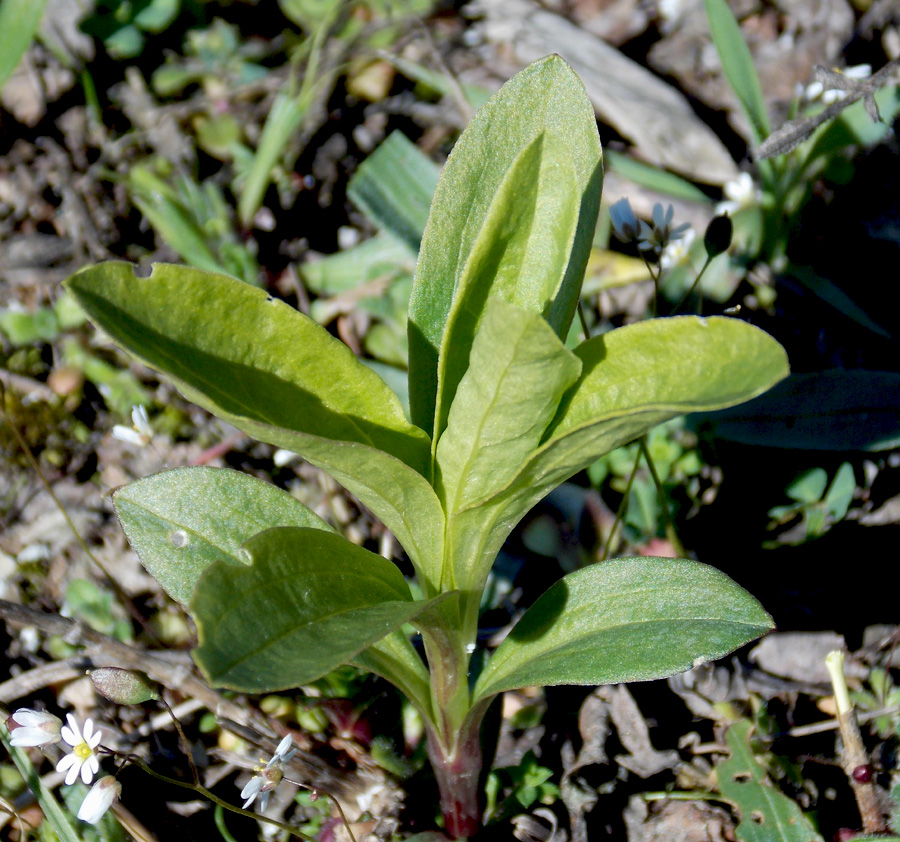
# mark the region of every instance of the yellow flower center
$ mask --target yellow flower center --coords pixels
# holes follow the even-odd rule
[[[90,746],[85,742],[83,741],[73,748],[73,753],[80,759],[84,761],[91,757],[93,752]]]

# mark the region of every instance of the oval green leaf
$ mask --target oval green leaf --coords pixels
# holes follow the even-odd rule
[[[577,180],[568,144],[555,134],[546,131],[539,134],[513,161],[498,188],[460,278],[442,340],[439,359],[437,403],[434,439],[442,434],[459,382],[470,365],[470,355],[489,301],[495,298],[511,303],[549,319],[553,303],[565,276],[576,231],[580,206]],[[553,325],[562,334],[562,326]]]
[[[185,467],[162,472],[136,481],[113,493],[113,503],[125,533],[144,566],[172,598],[185,605],[189,602],[197,581],[204,570],[216,561],[244,567],[248,562],[239,547],[259,532],[278,526],[308,527],[333,532],[331,527],[288,493],[253,477],[233,470],[204,467]]]
[[[207,569],[196,585],[190,609],[198,625],[199,645],[193,652],[195,660],[212,684],[246,692],[271,692],[303,685],[348,662],[409,620],[430,603],[426,601],[414,602],[401,572],[390,562],[333,534],[314,529],[278,528],[257,535],[243,545],[251,560],[249,568],[218,564]]]
[[[647,557],[617,559],[589,566],[563,577],[536,601],[500,646],[479,679],[473,695],[476,703],[494,694],[523,686],[569,684],[592,685],[663,678],[689,669],[696,664],[718,658],[772,629],[772,620],[753,597],[716,569],[690,560]]]

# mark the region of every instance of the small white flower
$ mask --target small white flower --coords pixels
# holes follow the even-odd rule
[[[264,811],[267,805],[270,792],[276,788],[283,778],[284,774],[283,764],[291,759],[297,751],[291,748],[292,740],[290,735],[286,735],[279,744],[273,756],[264,766],[256,767],[254,777],[242,788],[241,797],[245,799],[243,808],[247,809],[258,796],[260,809]]]
[[[99,762],[95,750],[102,738],[102,731],[98,729],[95,733],[91,718],[85,720],[83,731],[79,728],[76,718],[71,714],[66,715],[68,725],[61,728],[62,739],[72,748],[71,752],[61,759],[57,765],[56,770],[61,773],[66,772],[65,783],[69,785],[73,784],[80,774],[82,780],[86,785],[91,783],[92,777],[99,772]]]
[[[121,794],[122,786],[114,777],[107,775],[98,780],[93,786],[83,801],[77,814],[77,818],[91,824],[97,824],[103,816]]]
[[[687,265],[690,260],[690,250],[696,235],[695,230],[691,229],[686,231],[681,239],[669,242],[663,250],[660,256],[660,264],[662,269],[667,270],[682,265]]]
[[[152,440],[153,435],[146,409],[143,405],[132,407],[132,428],[121,425],[115,425],[111,434],[118,439],[137,446],[146,446]]]
[[[619,239],[625,242],[630,242],[637,236],[639,229],[639,223],[633,211],[627,198],[623,198],[610,206],[609,211],[611,223],[615,234]]]
[[[716,215],[728,214],[732,216],[739,210],[756,205],[761,201],[761,193],[755,186],[750,173],[741,172],[736,179],[726,183],[722,189],[727,199],[717,204],[715,208]]]
[[[674,215],[674,207],[670,204],[664,209],[662,203],[655,203],[653,210],[653,226],[641,221],[638,248],[642,250],[652,250],[660,254],[671,241],[681,239],[690,228],[689,222],[682,224],[673,229],[671,225]]]
[[[18,727],[11,731],[11,745],[16,746],[29,747],[44,746],[59,742],[61,738],[60,731],[63,724],[59,718],[49,713],[28,709],[18,709],[9,717]]]
[[[817,80],[808,85],[803,93],[804,98],[808,103],[821,99],[823,104],[829,105],[845,97],[847,92],[839,89],[825,89],[824,84]],[[849,79],[862,80],[869,78],[872,72],[871,64],[862,64],[844,68],[838,72]]]

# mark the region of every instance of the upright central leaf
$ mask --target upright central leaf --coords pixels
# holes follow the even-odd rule
[[[439,419],[434,419],[439,390],[438,360],[447,323],[471,258],[481,265],[471,281],[485,287],[475,291],[470,321],[476,323],[496,277],[502,286],[512,260],[497,262],[495,249],[525,258],[534,269],[516,267],[522,289],[533,284],[533,295],[500,296],[523,304],[540,298],[537,310],[544,313],[558,335],[564,335],[572,318],[590,248],[599,205],[602,176],[600,144],[592,107],[578,78],[563,60],[553,55],[535,63],[514,77],[479,111],[454,148],[438,184],[423,240],[410,305],[410,402],[413,421],[426,431],[442,428],[457,383],[465,370],[467,343],[463,341],[463,361],[445,371],[449,391]],[[504,230],[503,214],[523,220],[523,229]],[[472,258],[477,242],[484,236],[480,257]],[[469,324],[469,343],[475,329]],[[490,236],[482,233],[488,225]]]
[[[542,132],[514,161],[495,196],[483,227],[473,247],[456,291],[441,344],[438,372],[438,386],[434,438],[435,443],[443,430],[460,380],[469,366],[473,339],[477,333],[489,301],[498,299],[510,302],[549,319],[553,301],[563,281],[578,220],[578,188],[567,144],[555,135]]]
[[[466,571],[472,567],[473,558],[455,553],[454,526],[456,514],[479,503],[503,489],[536,449],[563,395],[578,378],[581,366],[576,356],[567,350],[541,316],[498,300],[490,300],[472,348],[470,365],[458,388],[449,416],[449,423],[437,449],[438,487],[448,518],[448,538],[446,549],[456,568],[452,585],[446,578],[451,571],[445,570],[444,586],[470,587]]]

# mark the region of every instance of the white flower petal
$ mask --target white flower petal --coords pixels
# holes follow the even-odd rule
[[[241,792],[241,797],[246,799],[243,805],[243,809],[247,809],[259,795],[264,782],[263,777],[255,776],[245,785]]]
[[[73,747],[81,743],[82,741],[80,730],[76,719],[71,713],[67,713],[66,718],[68,725],[61,728],[61,735],[64,741],[69,745]]]
[[[99,773],[99,762],[96,756],[92,755],[81,763],[81,778],[86,785],[90,785],[91,782],[95,774]]]
[[[284,758],[289,749],[292,745],[292,736],[288,733],[281,741],[278,746],[272,759]]]
[[[73,784],[78,777],[81,765],[80,759],[75,754],[68,754],[59,761],[56,768],[57,772],[61,773],[66,772],[65,783],[69,785]]]
[[[130,444],[137,446],[141,446],[145,444],[145,437],[137,431],[123,425],[115,425],[112,430],[113,437]]]

